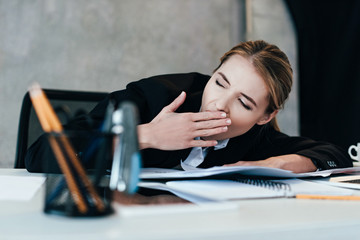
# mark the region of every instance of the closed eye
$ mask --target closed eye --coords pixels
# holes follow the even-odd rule
[[[245,109],[250,111],[253,109],[242,101],[244,100],[239,99],[240,103],[242,104]]]
[[[223,88],[224,88],[224,85],[223,85],[217,80],[215,81],[217,85]]]

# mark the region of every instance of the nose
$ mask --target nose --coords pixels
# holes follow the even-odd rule
[[[215,103],[216,110],[221,111],[222,111],[228,114],[229,110],[228,103],[228,99],[224,97],[217,99],[217,101]]]

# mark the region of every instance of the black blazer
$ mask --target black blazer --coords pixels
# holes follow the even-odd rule
[[[291,137],[275,130],[270,124],[260,126],[256,125],[246,133],[240,136],[230,139],[226,148],[218,150],[210,149],[204,161],[200,166],[205,168],[215,166],[219,166],[229,163],[234,163],[241,160],[249,161],[262,160],[274,156],[289,154],[298,154],[310,158],[319,169],[326,169],[342,167],[352,167],[352,162],[345,152],[337,146],[328,143],[315,141],[301,137]],[[126,89],[111,93],[106,99],[98,104],[89,115],[93,122],[92,127],[98,127],[103,120],[105,113],[106,107],[110,100],[117,103],[127,100],[133,101],[137,106],[139,111],[140,123],[146,123],[151,121],[164,107],[170,103],[183,91],[187,92],[187,97],[184,103],[176,112],[196,112],[200,109],[203,90],[210,77],[197,73],[189,73],[187,74],[176,74],[156,76],[134,82],[127,85]],[[187,149],[174,151],[165,151],[154,149],[146,149],[142,150],[143,162],[143,167],[153,167],[172,168],[180,164],[180,160],[186,159],[191,149]],[[51,150],[43,140],[38,140],[29,150],[26,159],[26,166],[29,171],[42,171],[42,167],[44,159],[50,159]],[[77,130],[86,128],[85,118],[79,118],[64,127],[67,129],[75,129]]]

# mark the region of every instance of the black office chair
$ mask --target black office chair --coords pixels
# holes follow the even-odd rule
[[[102,92],[95,92],[79,91],[65,90],[43,89],[56,112],[62,124],[66,124],[69,119],[83,113],[88,113],[97,103],[105,98],[108,93]],[[27,92],[23,99],[20,115],[18,130],[16,153],[14,168],[25,168],[25,156],[28,148],[40,135],[44,133],[35,112],[28,92]]]

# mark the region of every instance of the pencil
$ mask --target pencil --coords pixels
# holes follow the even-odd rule
[[[61,171],[64,173],[65,179],[68,185],[70,192],[71,195],[80,212],[85,214],[88,210],[85,200],[82,194],[81,193],[79,188],[75,181],[74,177],[71,173],[69,166],[66,164],[66,160],[61,151],[61,147],[57,144],[56,139],[52,136],[50,136],[49,139],[50,144],[55,154],[59,164]]]
[[[79,161],[78,161],[75,153],[70,143],[66,137],[67,136],[60,136],[60,140],[61,140],[64,146],[67,151],[69,157],[75,168],[78,172],[79,176],[85,187],[86,187],[90,194],[97,208],[101,212],[105,210],[105,208],[104,204],[99,196],[96,191],[93,185],[88,178],[84,169],[81,165]]]
[[[44,92],[42,90],[38,84],[34,84],[29,88],[29,93],[41,125],[45,132],[56,132],[61,134],[59,138],[70,160],[87,190],[89,191],[90,195],[94,202],[96,207],[100,211],[104,211],[105,207],[104,204],[86,175],[85,171],[77,158],[74,150],[71,144],[65,135],[63,133],[63,128]],[[64,156],[61,150],[60,143],[56,141],[53,137],[48,138],[51,146],[54,151],[59,164],[59,166],[64,174],[66,182],[68,183],[69,189],[80,212],[84,213],[87,211],[87,207],[73,176]]]
[[[78,173],[81,180],[89,192],[95,204],[99,211],[104,211],[105,207],[101,199],[98,195],[94,187],[91,183],[89,179],[87,178],[86,173],[84,169],[81,165],[76,156],[76,154],[71,144],[68,139],[65,135],[61,134],[59,138],[63,145],[67,153],[70,160],[74,166],[74,167]],[[49,121],[51,125],[52,130],[56,132],[63,132],[63,128],[52,107],[51,106],[50,102],[43,91],[41,90],[40,86],[37,86],[40,93],[40,98],[41,96],[43,106],[48,114]]]
[[[74,176],[71,174],[69,166],[66,164],[66,160],[61,152],[61,149],[53,137],[50,137],[49,140],[51,147],[55,154],[61,170],[63,172],[71,194],[78,209],[82,213],[86,213],[88,210],[85,200],[81,194],[79,189],[75,182]],[[41,95],[42,93],[38,85],[34,85],[30,87],[29,92],[33,105],[42,127],[45,132],[51,132],[52,128],[46,113],[45,107],[42,101]]]
[[[38,88],[40,87],[35,84],[29,88],[29,93],[32,103],[37,115],[39,120],[42,127],[45,132],[49,132],[51,131],[51,127],[46,116],[46,111],[45,113],[43,105],[41,101],[38,97],[41,93]]]
[[[299,199],[309,199],[326,200],[351,200],[358,201],[360,200],[360,196],[355,196],[351,195],[347,196],[343,196],[327,195],[320,195],[302,194],[297,194],[295,197]]]

